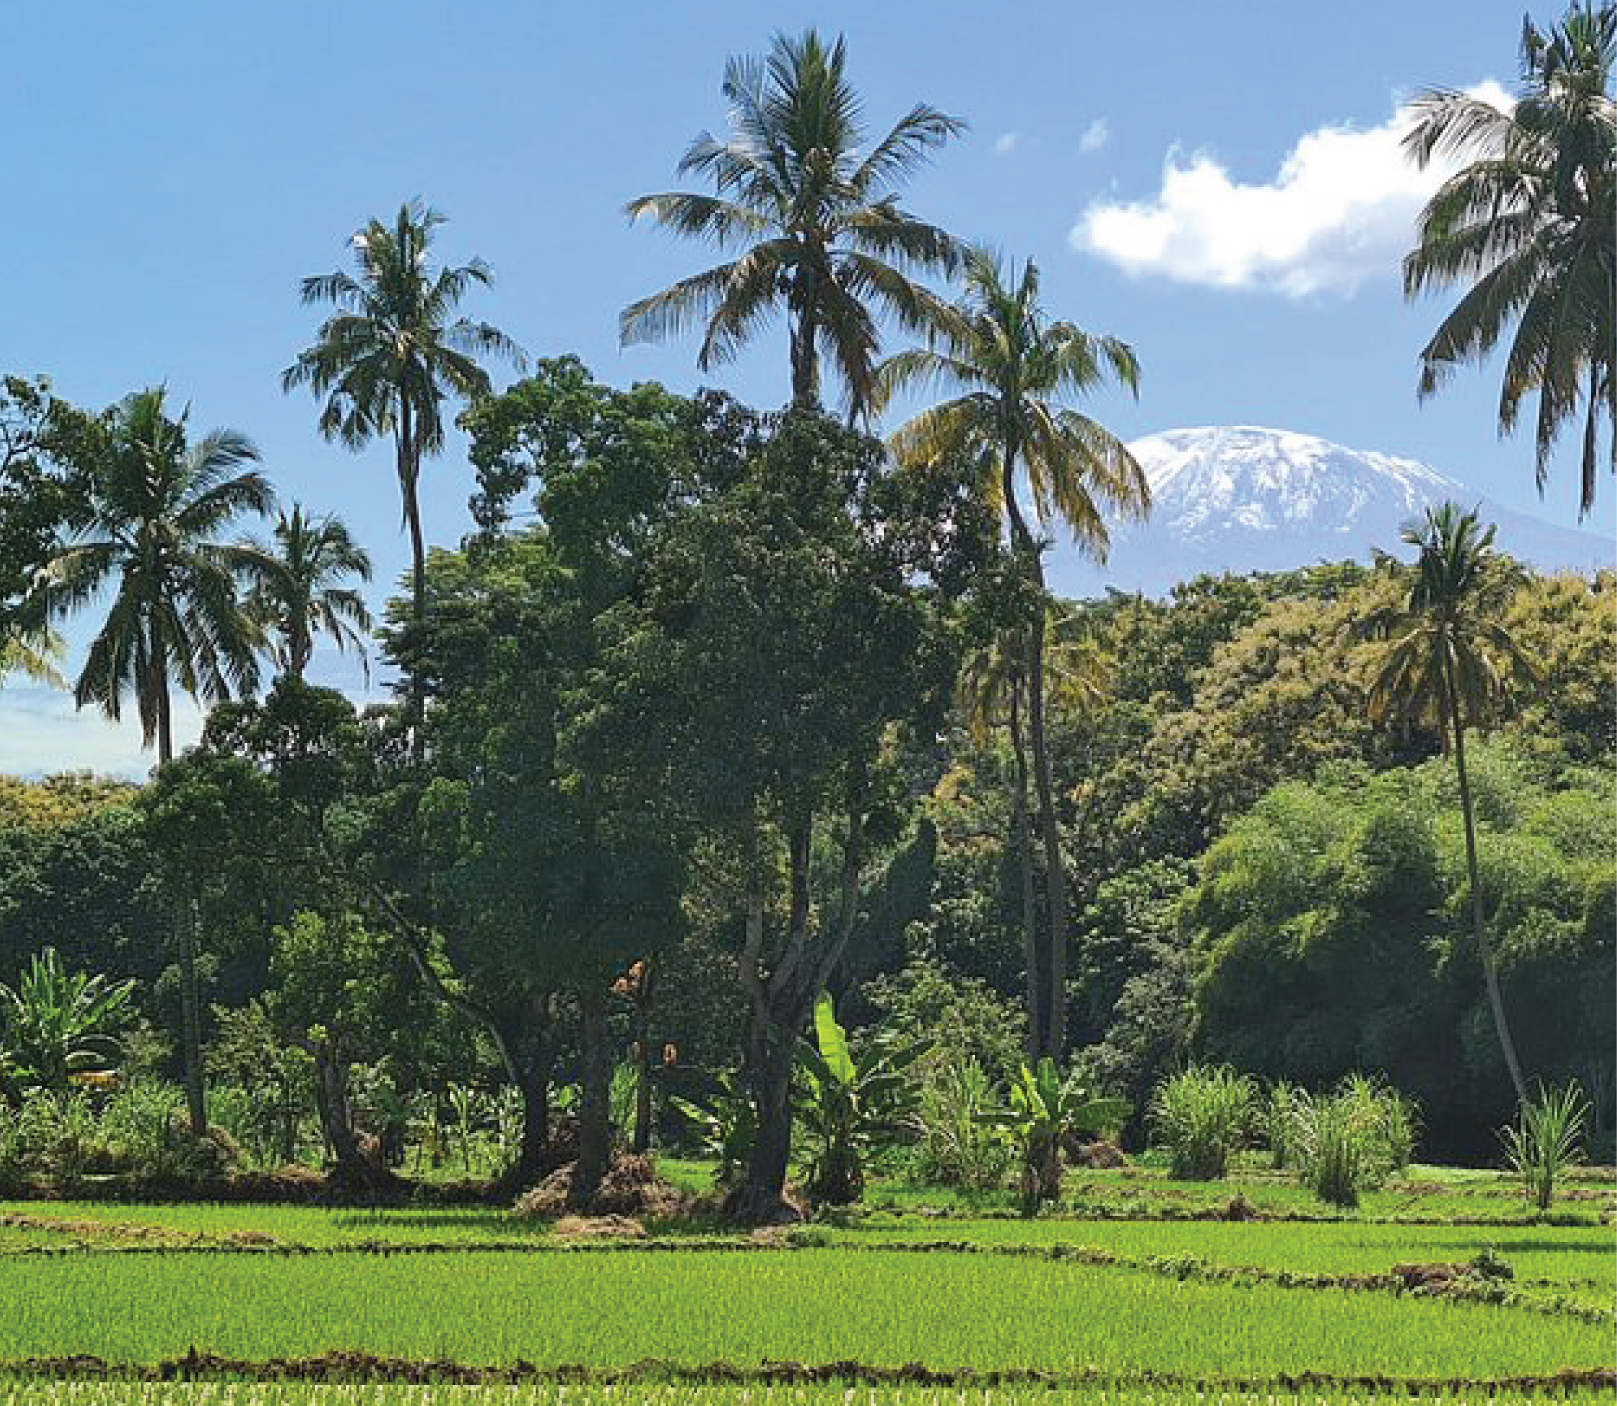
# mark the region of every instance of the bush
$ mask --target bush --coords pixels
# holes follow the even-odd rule
[[[1551,1209],[1556,1182],[1582,1159],[1582,1141],[1589,1103],[1576,1082],[1559,1089],[1540,1086],[1537,1097],[1521,1105],[1516,1123],[1502,1131],[1509,1165],[1522,1182],[1524,1195],[1541,1213]]]
[[[930,1070],[922,1087],[918,1115],[922,1141],[915,1169],[919,1180],[977,1191],[1000,1187],[1010,1168],[1013,1151],[1003,1129],[989,1124],[984,1117],[996,1104],[992,1081],[974,1055],[947,1059]]]
[[[1300,1097],[1295,1110],[1296,1167],[1300,1180],[1324,1202],[1346,1209],[1357,1205],[1361,1191],[1385,1178],[1384,1145],[1368,1105],[1347,1093],[1341,1092],[1317,1098]]]
[[[1380,1185],[1391,1175],[1407,1167],[1412,1157],[1418,1124],[1417,1106],[1396,1090],[1365,1075],[1349,1075],[1332,1094],[1313,1098],[1301,1091],[1292,1092],[1292,1124],[1288,1142],[1299,1180],[1327,1204],[1345,1208],[1355,1207],[1362,1192]]]
[[[1246,1143],[1253,1123],[1257,1100],[1256,1089],[1251,1079],[1227,1067],[1210,1068],[1193,1065],[1159,1085],[1152,1102],[1151,1119],[1156,1135],[1170,1151],[1172,1177],[1183,1180],[1216,1180],[1225,1177],[1231,1156]]]
[[[1271,1165],[1278,1170],[1287,1168],[1295,1164],[1296,1150],[1294,1145],[1299,1102],[1306,1097],[1305,1091],[1283,1080],[1275,1083],[1270,1090],[1264,1110],[1267,1143],[1271,1154]]]

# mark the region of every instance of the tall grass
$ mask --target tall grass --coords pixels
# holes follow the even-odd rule
[[[1317,1096],[1294,1090],[1288,1101],[1291,1125],[1287,1137],[1292,1162],[1301,1182],[1325,1203],[1344,1209],[1357,1207],[1361,1195],[1409,1166],[1417,1139],[1418,1111],[1415,1104],[1390,1086],[1357,1072],[1345,1078],[1333,1093]]]
[[[1257,1107],[1257,1091],[1252,1079],[1226,1067],[1191,1066],[1160,1084],[1151,1104],[1151,1122],[1158,1139],[1170,1152],[1172,1177],[1183,1180],[1215,1180],[1225,1178],[1232,1155],[1246,1144],[1252,1130]]]

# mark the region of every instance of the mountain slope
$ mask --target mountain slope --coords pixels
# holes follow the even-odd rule
[[[1428,506],[1451,498],[1468,507],[1479,503],[1485,518],[1498,524],[1500,548],[1543,570],[1617,565],[1617,547],[1599,535],[1556,527],[1502,507],[1417,461],[1347,448],[1310,435],[1250,426],[1177,429],[1139,439],[1129,446],[1150,479],[1155,507],[1148,524],[1116,526],[1107,567],[1098,569],[1065,541],[1057,540],[1046,562],[1051,585],[1059,595],[1095,595],[1108,586],[1155,595],[1200,573],[1290,570],[1324,560],[1369,559],[1373,548],[1397,549],[1401,525]]]

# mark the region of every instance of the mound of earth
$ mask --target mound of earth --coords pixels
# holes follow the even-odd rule
[[[688,1214],[696,1207],[696,1198],[659,1177],[654,1160],[650,1155],[621,1154],[614,1157],[593,1195],[575,1195],[573,1185],[577,1168],[576,1160],[558,1169],[517,1199],[512,1210],[520,1217],[552,1219],[581,1213],[592,1217],[665,1218]]]

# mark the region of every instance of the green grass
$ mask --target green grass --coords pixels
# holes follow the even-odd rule
[[[1070,1220],[909,1222],[864,1225],[833,1233],[835,1240],[863,1244],[959,1239],[983,1244],[1086,1245],[1134,1256],[1195,1255],[1217,1263],[1333,1274],[1387,1271],[1395,1263],[1464,1262],[1488,1248],[1503,1256],[1521,1277],[1578,1280],[1603,1277],[1609,1291],[1617,1287],[1617,1260],[1611,1231],[1594,1227],[1466,1227],[1366,1224],[1348,1221],[1318,1224],[1272,1223],[1074,1221]]]
[[[960,1391],[908,1387],[901,1390],[833,1387],[559,1386],[549,1385],[470,1387],[438,1386],[315,1386],[290,1384],[146,1386],[79,1382],[0,1386],[0,1406],[254,1406],[1119,1406],[1151,1403],[1155,1406],[1368,1406],[1382,1402],[1397,1406],[1427,1401],[1463,1406],[1469,1402],[1507,1403],[1535,1399],[1512,1394],[1437,1392],[1431,1396],[1313,1388],[1305,1393],[1222,1391],[1210,1396],[1193,1388],[1097,1387],[1062,1391],[1003,1389]],[[1597,1400],[1596,1392],[1583,1392],[1575,1398],[1557,1396],[1555,1400]]]
[[[394,1243],[473,1243],[492,1240],[545,1239],[551,1233],[549,1224],[515,1218],[502,1208],[490,1206],[406,1207],[377,1210],[235,1203],[139,1204],[70,1202],[0,1202],[0,1213],[105,1224],[110,1233],[120,1226],[139,1226],[214,1239],[249,1232],[269,1235],[288,1243],[321,1247],[375,1241]]]
[[[240,1358],[299,1356],[337,1348],[477,1363],[624,1365],[651,1356],[692,1364],[786,1359],[964,1367],[1265,1376],[1280,1371],[1495,1376],[1603,1366],[1610,1361],[1609,1328],[1517,1310],[1346,1292],[1181,1282],[1142,1272],[1028,1260],[826,1250],[790,1253],[643,1253],[281,1258],[88,1256],[71,1259],[0,1259],[0,1359],[91,1353],[121,1361],[150,1362],[198,1348]]]

